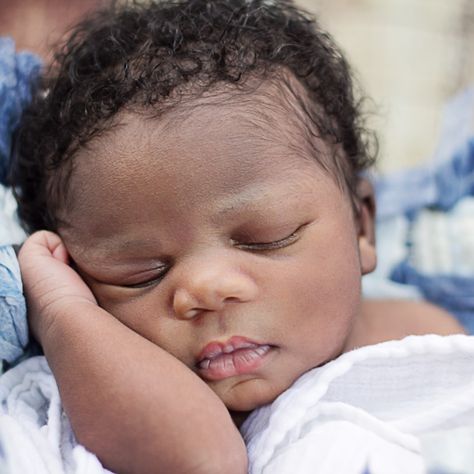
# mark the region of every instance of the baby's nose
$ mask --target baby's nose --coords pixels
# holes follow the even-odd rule
[[[181,319],[191,319],[203,312],[210,311],[222,311],[228,302],[246,302],[254,299],[258,292],[257,285],[251,277],[237,268],[233,268],[223,262],[216,263],[205,264],[199,269],[192,270],[178,283],[173,296],[173,309],[177,317]]]

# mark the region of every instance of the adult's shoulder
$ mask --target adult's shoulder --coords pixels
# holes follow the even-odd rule
[[[363,300],[361,313],[370,343],[375,343],[393,339],[399,339],[411,335],[435,334],[442,335],[461,334],[466,332],[462,325],[458,322],[454,316],[442,308],[425,301],[411,300],[377,299]]]

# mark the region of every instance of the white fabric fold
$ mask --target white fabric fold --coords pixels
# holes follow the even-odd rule
[[[401,341],[392,341],[362,348],[345,354],[322,367],[314,369],[304,375],[272,404],[255,411],[241,428],[248,447],[251,474],[326,473],[360,474],[366,470],[372,474],[381,474],[406,472],[411,474],[424,473],[428,464],[432,467],[432,463],[422,455],[421,442],[428,433],[443,432],[448,440],[451,432],[463,426],[474,433],[474,337],[460,335],[445,337],[428,335],[409,337]],[[463,473],[474,472],[474,466],[464,466]],[[442,449],[442,441],[437,445]]]
[[[0,446],[3,458],[2,473],[13,474],[100,474],[109,473],[102,466],[96,457],[76,442],[69,422],[63,410],[56,382],[44,357],[40,356],[26,360],[4,374],[0,378]]]

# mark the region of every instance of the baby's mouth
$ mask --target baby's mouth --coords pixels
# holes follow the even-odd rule
[[[206,345],[200,354],[196,365],[198,373],[205,379],[210,380],[218,380],[237,375],[250,373],[258,369],[263,363],[267,355],[272,349],[273,346],[269,344],[261,344],[239,336],[235,336],[224,342],[212,342]]]

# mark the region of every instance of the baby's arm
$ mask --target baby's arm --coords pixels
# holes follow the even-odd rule
[[[99,457],[106,467],[114,471],[140,473],[157,472],[170,473],[245,473],[247,466],[245,446],[224,405],[202,380],[175,358],[147,340],[130,330],[108,313],[97,306],[94,296],[76,272],[67,265],[67,251],[57,234],[43,231],[32,235],[22,247],[19,258],[29,310],[29,319],[32,331],[43,347],[46,357],[58,383],[63,403],[78,440]]]

